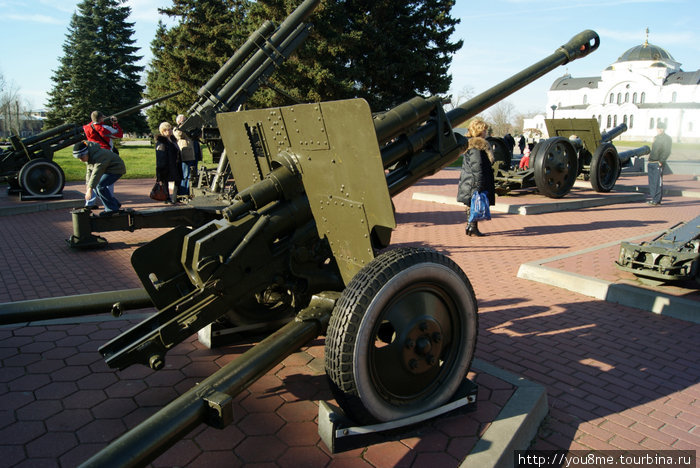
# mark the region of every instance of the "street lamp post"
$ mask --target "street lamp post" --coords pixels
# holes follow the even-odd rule
[[[553,105],[551,106],[552,112],[552,119],[554,119],[555,115],[555,110],[557,109],[557,105]]]

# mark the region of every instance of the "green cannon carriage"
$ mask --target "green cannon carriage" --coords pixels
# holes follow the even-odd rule
[[[577,178],[589,179],[595,192],[608,192],[612,190],[620,174],[622,166],[635,156],[642,156],[650,153],[650,148],[646,146],[618,153],[611,141],[627,130],[627,124],[622,124],[601,135],[597,119],[544,119],[550,138],[538,142],[531,151],[528,169],[510,169],[510,155],[505,153],[505,145],[497,139],[491,139],[496,159],[494,170],[498,193],[505,194],[512,190],[527,188],[535,188],[542,194],[551,198],[560,198],[569,193]]]
[[[474,355],[478,328],[476,296],[464,271],[448,257],[429,248],[389,248],[395,221],[391,198],[453,162],[465,149],[468,141],[452,129],[551,70],[598,49],[599,35],[589,30],[579,34],[545,58],[447,113],[443,110],[441,98],[416,97],[388,111],[374,115],[364,100],[356,99],[216,114],[217,125],[239,189],[231,204],[221,211],[221,217],[196,227],[179,226],[134,251],[132,265],[157,313],[99,348],[109,366],[119,370],[138,363],[158,370],[165,366],[168,351],[190,335],[219,320],[235,324],[287,322],[267,338],[89,459],[84,466],[130,466],[147,464],[200,422],[220,427],[233,422],[232,398],[301,346],[325,333],[325,365],[332,391],[346,414],[360,425],[422,415],[450,400],[464,381]],[[35,302],[12,303],[12,310],[25,309],[28,314],[12,313],[13,321],[37,317],[30,311]],[[114,309],[115,292],[103,301],[106,310]],[[6,320],[8,307],[0,304],[0,323]],[[163,258],[162,251],[182,253]],[[63,299],[53,299],[58,309]]]

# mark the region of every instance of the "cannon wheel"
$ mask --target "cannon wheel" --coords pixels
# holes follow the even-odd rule
[[[30,161],[21,167],[18,178],[21,188],[31,195],[45,197],[54,196],[61,193],[65,184],[65,176],[63,171],[59,165],[52,161],[44,158],[38,158]]]
[[[499,161],[503,162],[501,167],[507,170],[511,169],[512,157],[512,153],[508,150],[507,146],[502,138],[494,137],[487,137],[486,139],[489,143],[492,149],[495,161]]]
[[[576,151],[568,139],[561,137],[554,137],[540,143],[534,158],[534,176],[537,189],[544,195],[551,198],[560,198],[566,195],[572,188],[577,176],[578,163]]]
[[[613,188],[617,180],[621,170],[621,166],[616,148],[612,143],[607,142],[598,146],[592,157],[590,167],[590,181],[593,189],[597,192],[610,192]]]
[[[450,399],[464,380],[473,358],[478,327],[476,298],[470,283],[463,271],[449,258],[430,249],[400,248],[381,254],[358,273],[343,292],[332,314],[325,344],[325,367],[336,400],[348,415],[359,423],[368,424],[379,421],[389,421],[421,413],[442,405]]]

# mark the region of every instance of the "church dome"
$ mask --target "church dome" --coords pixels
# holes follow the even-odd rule
[[[658,46],[645,42],[644,44],[630,48],[618,58],[617,62],[636,61],[667,60],[675,62],[675,61],[668,51]]]

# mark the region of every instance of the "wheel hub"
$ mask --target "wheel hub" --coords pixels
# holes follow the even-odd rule
[[[414,374],[419,374],[427,371],[439,364],[439,360],[442,350],[442,330],[439,323],[432,318],[423,317],[413,322],[409,328],[404,343],[404,347],[402,355],[402,362],[405,368],[410,372]]]

